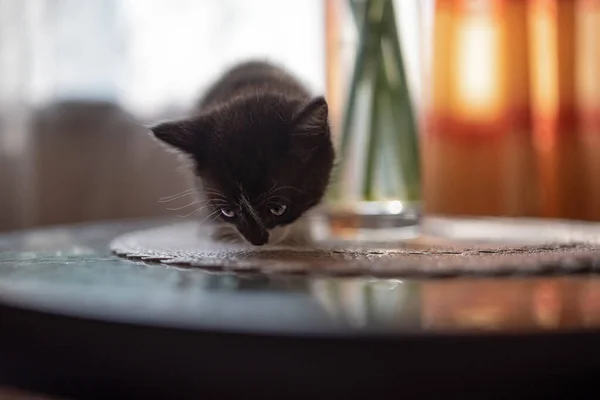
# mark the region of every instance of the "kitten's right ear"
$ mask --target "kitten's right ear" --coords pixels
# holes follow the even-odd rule
[[[161,141],[185,153],[192,153],[197,146],[196,144],[198,140],[198,126],[190,121],[175,121],[171,122],[164,122],[149,128],[154,136]]]
[[[329,135],[328,108],[327,102],[323,96],[318,96],[309,101],[300,112],[299,114],[294,117],[295,129],[295,134],[297,135],[309,137],[326,137]]]

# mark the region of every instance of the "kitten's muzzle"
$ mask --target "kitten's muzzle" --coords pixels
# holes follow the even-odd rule
[[[269,240],[269,232],[263,229],[259,229],[261,230],[257,230],[250,232],[241,232],[244,237],[253,245],[257,246],[261,246],[267,244]]]

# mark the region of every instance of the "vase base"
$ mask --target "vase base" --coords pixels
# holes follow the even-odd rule
[[[330,207],[323,215],[327,228],[329,237],[352,240],[379,241],[390,241],[405,240],[417,237],[419,233],[419,224],[421,216],[421,210],[420,203],[408,203],[396,201],[386,201],[384,202],[363,202],[355,204],[351,207],[339,208]]]

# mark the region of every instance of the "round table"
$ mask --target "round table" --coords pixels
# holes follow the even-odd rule
[[[0,235],[0,384],[75,399],[136,398],[309,398],[380,397],[519,398],[579,398],[593,392],[600,367],[600,278],[591,274],[543,277],[410,279],[219,273],[126,259],[111,254],[108,243],[120,233],[167,224],[170,220],[143,220],[67,226]]]

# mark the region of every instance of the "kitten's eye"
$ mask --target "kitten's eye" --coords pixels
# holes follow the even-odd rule
[[[284,214],[287,208],[287,206],[282,204],[278,204],[270,208],[271,213],[276,216],[280,216]]]
[[[223,208],[222,210],[221,208],[221,212],[225,217],[229,218],[233,218],[235,216],[235,212],[232,210],[228,208]]]

